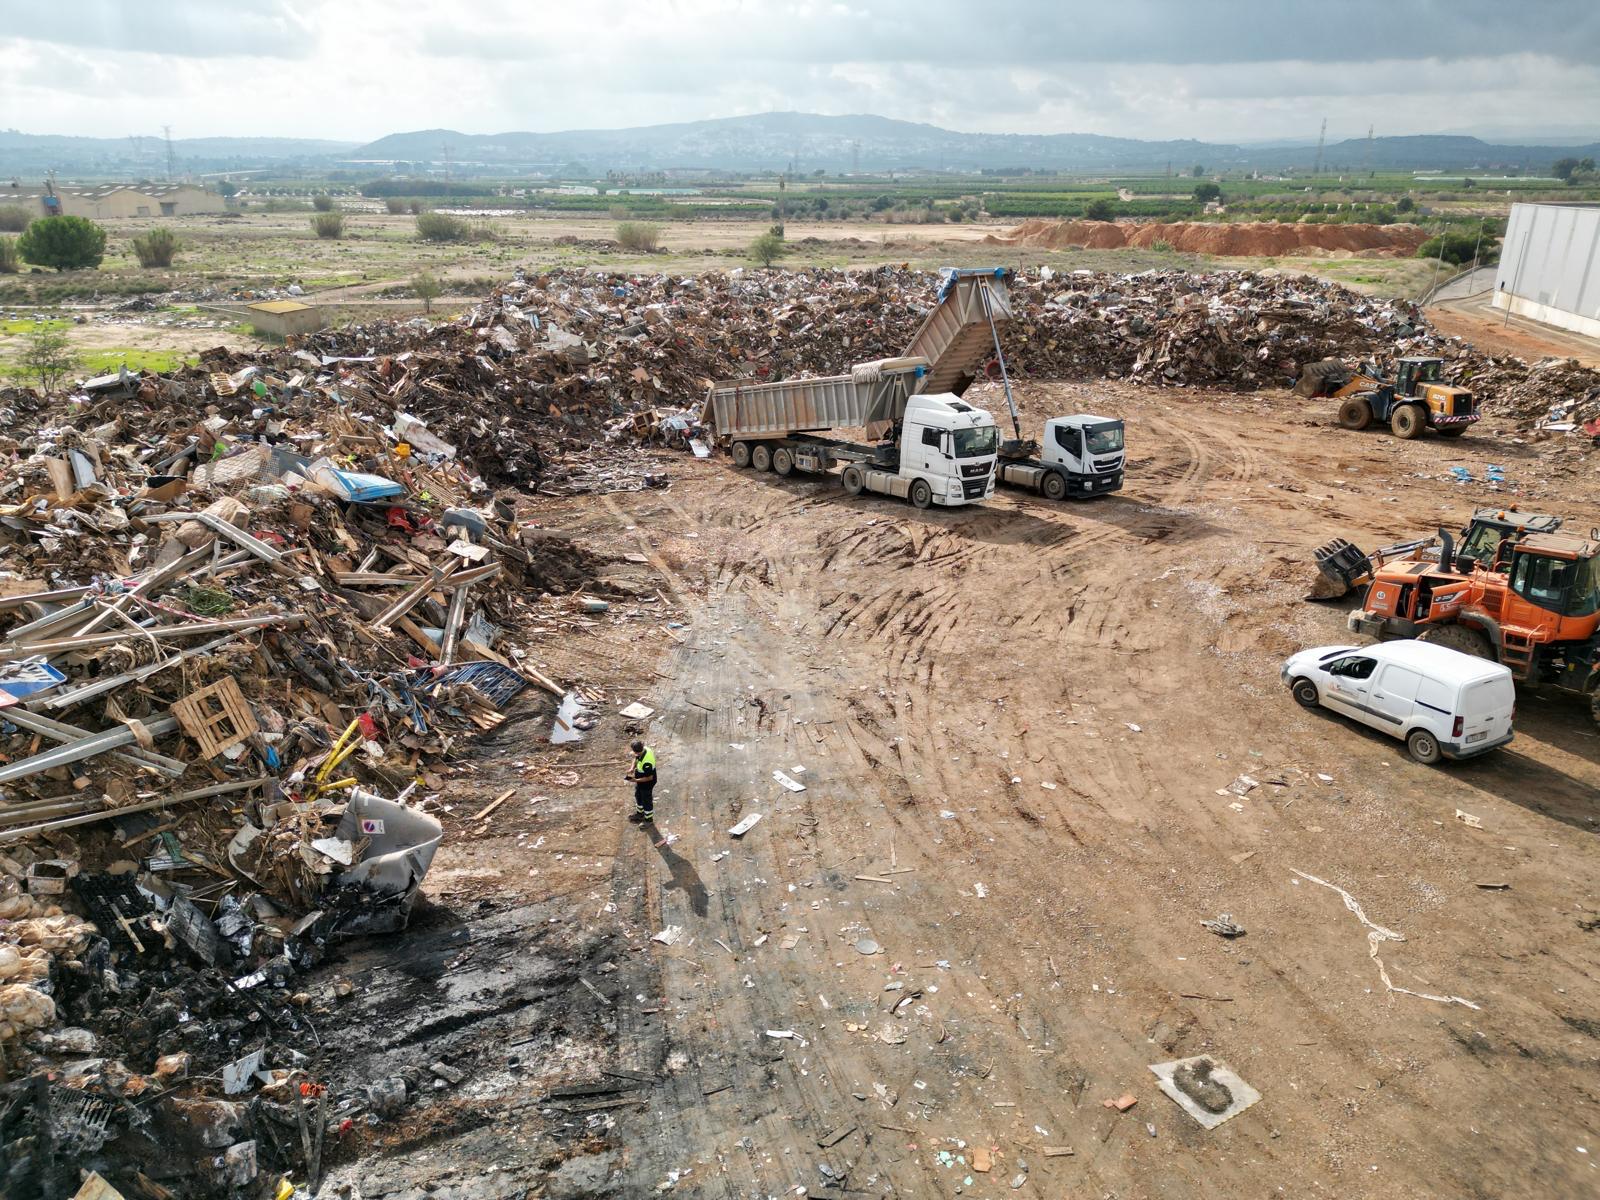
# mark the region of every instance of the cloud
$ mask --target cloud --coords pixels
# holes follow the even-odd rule
[[[30,3],[20,0],[8,5],[5,37],[62,46],[151,53],[196,58],[229,57],[294,58],[309,54],[315,41],[309,23],[287,0],[151,0],[147,3],[125,3],[121,0],[74,0],[70,3]]]

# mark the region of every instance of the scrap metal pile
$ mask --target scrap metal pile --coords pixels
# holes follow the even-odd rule
[[[163,1178],[185,1177],[184,1195],[228,1194],[273,1183],[288,1168],[315,1175],[323,1130],[314,1017],[294,979],[340,937],[403,929],[443,828],[416,794],[435,763],[502,722],[511,699],[531,683],[560,696],[565,690],[536,671],[517,634],[578,602],[586,555],[564,539],[517,520],[511,497],[496,496],[476,463],[413,414],[375,403],[347,367],[282,353],[229,373],[104,377],[58,403],[19,390],[0,394],[9,415],[0,444],[0,1194],[56,1194],[81,1164],[137,1164],[158,1196]]]

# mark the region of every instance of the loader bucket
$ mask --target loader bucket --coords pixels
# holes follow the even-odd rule
[[[1341,597],[1372,578],[1373,567],[1369,557],[1344,538],[1335,538],[1316,549],[1313,556],[1317,572],[1306,600],[1321,600]]]

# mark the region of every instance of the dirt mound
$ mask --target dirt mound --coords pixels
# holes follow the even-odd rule
[[[1366,254],[1387,257],[1410,257],[1426,239],[1426,232],[1413,225],[1319,224],[1264,222],[1182,222],[1178,223],[1070,221],[1036,219],[1025,222],[1006,235],[984,239],[991,244],[1058,249],[1072,247],[1111,249],[1129,246],[1148,247],[1162,241],[1179,251],[1224,256],[1276,256],[1325,253]]]

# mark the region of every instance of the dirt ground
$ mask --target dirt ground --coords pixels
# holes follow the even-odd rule
[[[1448,466],[1500,463],[1522,503],[1600,525],[1600,498],[1526,447],[1485,434],[1452,444],[1344,432],[1281,392],[1247,396],[1035,383],[1021,389],[1031,433],[1052,412],[1092,410],[1128,420],[1129,480],[1120,495],[1068,505],[1010,492],[981,507],[925,512],[800,476],[785,480],[662,452],[668,490],[533,501],[533,516],[607,555],[636,598],[536,644],[545,671],[604,691],[606,714],[584,744],[546,748],[549,699],[533,695],[444,789],[453,812],[415,927],[332,968],[357,984],[345,1021],[352,1079],[442,1059],[466,1075],[393,1121],[347,1135],[334,1177],[368,1197],[633,1196],[1163,1197],[1570,1197],[1600,1192],[1598,824],[1600,732],[1575,699],[1522,694],[1514,745],[1478,761],[1427,769],[1378,732],[1293,705],[1276,671],[1292,650],[1346,640],[1343,607],[1303,602],[1308,550],[1335,533],[1373,544],[1461,519],[1489,494],[1449,483]],[[1203,1052],[1223,1060],[1263,1095],[1257,1106],[1208,1133],[1159,1092],[1147,1065]],[[626,824],[625,741],[639,728],[661,756],[657,828]],[[1248,932],[1226,941],[1199,924],[1226,911]],[[641,698],[657,714],[629,725],[615,709]],[[507,787],[517,792],[490,820],[470,818]],[[739,841],[726,830],[753,812],[763,819]],[[1326,883],[1346,890],[1384,940]]]
[[[1487,294],[1430,305],[1427,310],[1428,319],[1443,333],[1464,338],[1490,353],[1515,355],[1532,360],[1550,356],[1576,359],[1586,365],[1600,367],[1600,340],[1515,316],[1493,308]]]

